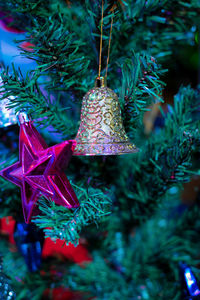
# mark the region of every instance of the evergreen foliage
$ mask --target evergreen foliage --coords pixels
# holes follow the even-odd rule
[[[51,286],[64,286],[83,293],[83,299],[94,297],[107,300],[118,299],[182,299],[178,270],[178,263],[184,261],[193,267],[194,272],[198,275],[199,271],[196,267],[199,260],[199,201],[190,208],[186,207],[183,213],[179,211],[181,194],[184,182],[189,182],[192,175],[200,175],[199,169],[200,125],[199,119],[200,95],[200,87],[182,86],[174,97],[174,103],[167,106],[167,112],[160,107],[160,112],[164,122],[164,126],[147,135],[144,131],[143,119],[146,112],[156,103],[164,103],[163,91],[166,85],[167,69],[174,60],[174,56],[183,45],[193,45],[198,31],[200,7],[200,1],[150,0],[105,1],[104,10],[104,22],[103,75],[105,70],[110,23],[112,14],[110,9],[114,6],[114,21],[108,80],[108,86],[118,93],[125,127],[130,138],[141,149],[138,154],[116,157],[76,157],[70,162],[68,172],[80,203],[80,208],[70,210],[41,198],[38,203],[41,214],[34,219],[34,223],[39,227],[44,229],[46,235],[54,240],[61,238],[64,243],[78,245],[81,236],[86,238],[93,261],[82,267],[72,264],[67,264],[65,269],[56,261],[58,270],[63,276],[52,278],[50,272],[50,263],[44,261],[42,267],[45,272],[29,274],[23,265],[23,259],[15,252],[8,252],[7,240],[1,239],[0,246],[4,259],[5,270],[11,277],[17,293],[17,299],[42,299],[43,291]],[[32,117],[39,130],[51,127],[53,132],[61,135],[63,140],[74,138],[79,124],[81,101],[82,97],[92,86],[98,70],[99,33],[101,13],[101,1],[84,1],[0,0],[0,7],[6,14],[14,17],[15,26],[26,30],[25,41],[30,43],[30,50],[20,48],[21,41],[17,41],[22,55],[37,62],[37,68],[25,74],[14,66],[5,68],[1,74],[3,84],[0,88],[1,99],[14,96],[9,103],[9,107],[15,107],[17,111],[26,110]],[[11,215],[18,219],[22,218],[20,194],[16,187],[0,178],[0,217]],[[18,148],[11,154],[1,156],[0,164],[2,168],[17,160]],[[55,143],[52,132],[46,138],[50,144]],[[17,273],[23,280],[17,280]]]

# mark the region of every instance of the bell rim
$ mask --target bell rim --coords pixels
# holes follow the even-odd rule
[[[73,156],[115,156],[120,155],[131,154],[138,153],[141,151],[138,148],[133,151],[131,152],[126,152],[110,153],[81,153],[83,152],[77,153],[73,153]]]
[[[91,144],[93,143],[80,143],[82,144],[77,144],[77,145],[73,153],[72,155],[75,156],[101,156],[108,155],[106,156],[113,155],[119,155],[136,153],[140,152],[140,149],[135,146],[134,144],[128,143],[116,143],[112,144],[108,143],[103,144],[99,143]],[[119,150],[119,146],[123,146],[124,149]],[[80,149],[75,150],[78,148],[81,146],[84,148]],[[102,148],[99,149],[98,150],[98,146]],[[132,149],[128,148],[131,147]]]

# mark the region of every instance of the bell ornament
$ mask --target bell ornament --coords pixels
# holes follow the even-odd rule
[[[134,153],[139,151],[135,145],[131,143],[126,133],[123,125],[120,106],[117,95],[114,91],[107,87],[104,77],[98,77],[96,80],[95,88],[93,88],[84,96],[82,104],[81,115],[81,121],[77,135],[75,139],[77,143],[73,155],[81,156],[98,155],[118,155],[130,153]]]

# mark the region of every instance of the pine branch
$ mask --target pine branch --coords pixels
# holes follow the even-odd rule
[[[189,87],[185,88],[182,88],[174,100],[174,109],[169,112],[166,117],[166,127],[162,130],[160,134],[154,136],[145,146],[142,153],[139,155],[137,160],[133,160],[128,172],[125,176],[129,186],[130,184],[128,178],[132,178],[132,184],[130,188],[121,188],[119,200],[122,204],[121,210],[130,211],[131,221],[136,224],[142,222],[149,217],[159,204],[163,196],[170,186],[188,181],[190,177],[191,161],[191,157],[195,149],[199,152],[199,135],[197,129],[197,125],[200,126],[200,122],[193,115],[199,105],[199,90],[194,90]],[[131,208],[127,209],[126,204],[132,202]],[[122,203],[126,203],[125,207]],[[127,201],[122,200],[127,198]]]
[[[147,22],[150,26],[152,21],[155,24],[166,24],[169,26],[174,27],[173,30],[174,32],[177,28],[179,32],[185,30],[187,25],[191,24],[195,17],[198,18],[198,13],[200,9],[200,5],[198,1],[194,0],[195,1],[189,1],[161,0],[149,0],[151,1],[138,0],[134,3],[131,3],[131,0],[129,0],[124,2],[125,6],[124,13],[127,19],[127,15],[131,22],[135,21],[136,22]],[[181,18],[183,22],[179,22]]]
[[[139,53],[133,54],[132,58],[126,60],[120,64],[122,71],[122,83],[120,93],[120,97],[122,104],[123,118],[127,133],[129,131],[130,136],[134,135],[137,128],[142,125],[142,121],[143,113],[149,110],[148,106],[153,103],[158,102],[163,102],[161,96],[164,83],[160,80],[160,76],[166,71],[161,69],[153,57],[146,55],[140,55]]]
[[[129,235],[129,241],[124,240],[120,232],[116,232],[115,239],[113,239],[109,249],[109,257],[107,251],[107,260],[103,259],[95,251],[93,254],[93,261],[82,268],[78,266],[71,266],[68,275],[64,277],[63,282],[67,281],[72,289],[88,292],[88,286],[91,298],[94,295],[101,299],[117,299],[117,297],[122,295],[125,299],[141,297],[145,294],[152,300],[158,296],[162,299],[170,298],[177,299],[181,299],[181,287],[179,281],[178,263],[182,261],[195,266],[198,262],[198,254],[196,250],[199,246],[198,231],[199,233],[199,210],[198,206],[194,206],[184,212],[181,216],[175,210],[174,205],[176,205],[174,195],[168,196],[168,206],[162,205],[153,220],[150,220],[133,234]]]
[[[51,77],[46,83],[46,88],[51,89],[68,90],[73,85],[81,84],[81,77],[88,70],[89,60],[82,54],[81,48],[85,47],[85,43],[78,39],[75,34],[69,31],[69,26],[68,21],[60,11],[46,20],[38,21],[38,19],[33,20],[32,25],[28,30],[28,35],[25,41],[27,41],[34,45],[32,51],[23,50],[20,52],[27,57],[36,61],[39,64],[35,71],[38,76],[44,74]]]
[[[200,99],[199,101],[200,90],[200,86],[195,90],[189,86],[187,87],[181,87],[177,95],[175,95],[174,102],[174,107],[173,107],[169,105],[168,106],[169,113],[165,116],[165,115],[162,111],[164,117],[165,117],[165,135],[167,136],[176,134],[176,133],[181,127],[187,136],[189,133],[190,129],[194,129],[198,130],[200,125],[199,118],[199,107]]]
[[[13,107],[18,111],[25,111],[32,116],[34,120],[39,118],[38,123],[44,126],[48,126],[50,123],[58,132],[63,134],[63,138],[69,135],[75,135],[75,125],[72,119],[69,119],[69,114],[63,113],[63,109],[60,104],[59,100],[52,100],[49,96],[45,96],[42,92],[38,83],[38,77],[37,72],[35,73],[29,72],[25,77],[21,74],[20,70],[16,71],[13,65],[13,71],[11,74],[8,68],[5,71],[1,73],[3,84],[1,87],[0,91],[2,94],[2,99],[12,96],[13,97],[8,99],[10,100],[8,106]],[[65,108],[65,110],[70,110],[70,108]],[[49,119],[47,124],[46,119]]]
[[[49,2],[48,0],[46,4],[44,4],[43,0],[33,0],[29,1],[17,0],[11,0],[6,3],[2,3],[1,5],[3,4],[7,7],[13,11],[18,12],[22,14],[32,14],[36,13],[47,7],[47,3],[49,6]]]
[[[179,289],[179,283],[173,284],[178,281],[178,262],[183,261],[191,265],[196,265],[198,253],[196,250],[200,246],[198,241],[199,223],[199,210],[198,206],[194,206],[184,212],[182,216],[172,211],[177,203],[174,198],[174,193],[166,206],[164,203],[158,212],[156,217],[145,224],[133,235],[131,235],[128,242],[124,240],[120,232],[116,232],[115,238],[112,242],[112,248],[107,249],[107,260],[103,259],[98,253],[93,252],[93,261],[85,265],[84,268],[74,265],[63,269],[63,274],[59,273],[58,279],[54,278],[54,286],[63,285],[77,291],[84,291],[86,300],[90,296],[94,295],[103,298],[114,299],[119,295],[123,295],[125,299],[138,295],[142,295],[144,291],[149,295],[149,299],[155,299],[156,295],[160,294],[161,299],[168,297],[174,298],[180,294]],[[16,252],[10,252],[4,259],[4,263],[8,268],[9,273],[15,284],[18,295],[33,295],[32,291],[40,287],[40,291],[34,292],[35,299],[39,299],[43,290],[49,286],[52,279],[44,264],[46,275],[41,278],[38,273],[34,274],[25,277],[25,287],[20,292],[21,284],[20,280],[17,284],[15,277],[16,267]],[[148,283],[151,277],[151,286]],[[25,271],[21,269],[21,274]]]
[[[85,227],[89,225],[94,223],[96,224],[103,221],[110,213],[111,200],[107,194],[103,193],[100,189],[95,189],[89,186],[88,190],[76,186],[76,193],[80,203],[80,207],[76,209],[68,209],[61,206],[54,205],[54,202],[41,200],[39,203],[39,208],[42,214],[41,216],[37,216],[34,221],[36,225],[43,229],[47,237],[51,237],[51,239],[55,240],[58,238],[64,240],[67,244],[71,243],[77,245],[79,241],[80,235],[81,230]]]

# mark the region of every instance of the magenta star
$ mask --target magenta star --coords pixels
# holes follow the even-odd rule
[[[19,150],[19,162],[16,163],[0,171],[1,176],[15,184],[21,188],[22,203],[25,221],[26,223],[30,223],[32,216],[38,214],[36,206],[36,202],[41,195],[43,195],[57,204],[71,208],[79,207],[79,203],[75,193],[72,188],[66,176],[62,170],[67,166],[71,157],[76,144],[76,142],[72,140],[66,141],[60,144],[48,148],[48,147],[42,137],[30,121],[20,125]]]

